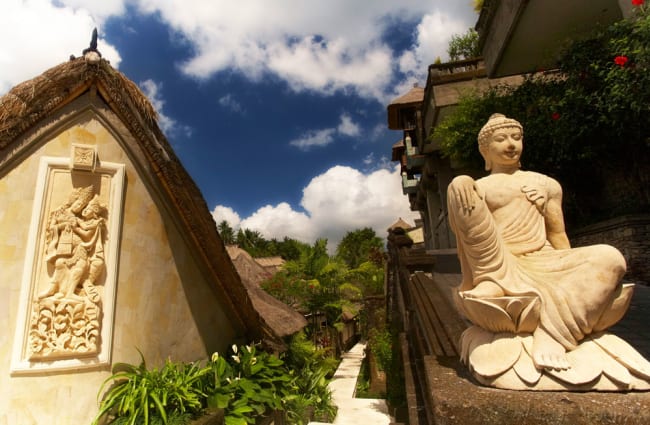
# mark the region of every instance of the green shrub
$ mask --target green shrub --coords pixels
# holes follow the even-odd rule
[[[111,387],[105,393],[100,405],[100,409],[92,425],[98,424],[100,419],[106,414],[126,418],[115,423],[123,423],[131,425],[140,424],[149,425],[160,421],[164,424],[168,424],[168,416],[189,416],[200,411],[203,407],[202,402],[206,395],[201,391],[200,380],[209,370],[196,364],[177,364],[168,360],[161,369],[148,370],[144,358],[140,352],[141,362],[138,366],[125,363],[117,363],[113,369],[113,375],[106,379],[100,389],[100,395],[108,383],[112,383]]]
[[[327,350],[317,347],[307,339],[305,333],[301,332],[293,336],[287,352],[282,355],[287,364],[293,372],[295,377],[295,384],[298,390],[296,394],[288,398],[286,403],[287,419],[291,424],[302,425],[309,422],[310,412],[316,420],[332,420],[336,414],[336,408],[333,404],[330,391],[328,387],[329,379],[337,368],[339,361],[329,355]]]
[[[233,344],[231,358],[227,360],[216,352],[207,364],[211,373],[207,375],[206,388],[210,395],[206,398],[208,406],[224,409],[226,425],[242,425],[255,423],[256,418],[276,410],[284,410],[283,401],[295,392],[294,380],[285,368],[282,360],[264,351],[258,351],[255,345],[246,345],[239,348]]]
[[[369,332],[369,339],[368,344],[377,361],[377,365],[380,370],[387,372],[389,372],[391,368],[393,355],[392,338],[390,331],[387,329],[377,330],[379,329],[371,329]]]
[[[114,425],[182,425],[200,414],[205,407],[223,409],[225,425],[240,425],[253,424],[261,417],[276,411],[283,411],[289,423],[299,425],[308,423],[312,415],[322,418],[333,418],[336,412],[327,384],[336,364],[324,350],[318,349],[300,333],[283,357],[293,364],[285,364],[284,360],[259,349],[256,345],[233,346],[228,357],[216,353],[204,363],[174,363],[168,360],[161,369],[147,369],[143,356],[138,366],[122,363],[116,364],[110,377],[104,381],[98,394],[103,394],[98,413],[92,424],[97,425],[103,419]],[[113,384],[104,392],[109,383]]]
[[[637,8],[632,17],[597,30],[591,36],[568,43],[557,63],[559,73],[553,74],[536,72],[528,76],[520,86],[497,86],[484,93],[467,92],[463,94],[457,108],[434,129],[432,138],[440,142],[442,151],[457,164],[476,171],[484,168],[477,147],[477,133],[492,113],[499,112],[520,121],[524,127],[524,150],[522,161],[524,168],[538,171],[556,178],[564,187],[564,209],[567,221],[570,225],[582,225],[624,214],[646,212],[650,206],[650,169],[647,165],[650,159],[650,82],[650,15],[645,8]]]

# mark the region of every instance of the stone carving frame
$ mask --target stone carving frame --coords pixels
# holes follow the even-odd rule
[[[114,308],[117,278],[119,246],[122,224],[125,176],[125,164],[94,161],[90,167],[77,167],[72,157],[41,157],[35,191],[24,264],[12,356],[11,373],[16,375],[106,367],[110,365],[112,348]],[[52,265],[46,264],[46,228],[51,214],[73,190],[90,185],[99,188],[108,219],[105,222],[105,243],[103,247],[103,263],[101,273],[101,308],[94,331],[99,339],[95,349],[85,353],[74,351],[44,355],[34,355],[30,348],[30,331],[34,326],[33,312],[35,303],[48,296],[42,294],[45,279],[52,281]],[[61,295],[51,296],[54,303],[59,303]],[[74,156],[79,146],[74,146],[70,154]]]

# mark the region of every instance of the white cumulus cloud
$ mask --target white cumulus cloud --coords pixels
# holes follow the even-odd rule
[[[95,0],[59,0],[59,3],[76,10],[82,9],[90,13],[94,16],[102,20],[108,17],[116,15],[120,15],[124,13],[126,0],[103,0],[99,1]]]
[[[384,40],[393,25],[407,21],[417,31],[417,43],[411,47],[413,60],[409,63],[419,67],[418,72],[422,73],[421,61],[431,61],[437,56],[445,56],[447,43],[452,33],[463,32],[475,22],[476,16],[471,10],[471,4],[458,4],[442,0],[375,0],[371,3],[346,0],[332,0],[325,2],[306,2],[302,0],[248,0],[236,2],[225,0],[132,0],[142,13],[156,14],[193,47],[194,54],[180,66],[186,74],[200,78],[207,78],[220,71],[235,70],[253,79],[260,79],[269,73],[285,81],[290,89],[296,91],[306,90],[329,94],[339,91],[350,91],[367,98],[374,98],[383,102],[390,98],[386,93],[392,90],[394,71],[410,62],[398,59],[402,52],[394,52]]]
[[[243,108],[241,104],[235,98],[232,94],[228,93],[218,99],[218,103],[223,107],[233,112],[239,113],[243,113]]]
[[[477,20],[469,4],[439,0],[373,0],[372,4],[359,1],[335,0],[324,2],[307,2],[303,0],[247,0],[235,2],[222,0],[3,0],[0,22],[0,40],[21,40],[0,45],[0,92],[4,92],[13,85],[39,74],[45,69],[68,58],[70,54],[79,55],[87,45],[93,27],[99,27],[99,51],[116,67],[121,59],[116,49],[102,38],[101,26],[107,19],[124,16],[127,3],[142,14],[154,15],[169,27],[174,37],[182,39],[191,47],[192,55],[179,66],[188,75],[204,80],[221,71],[239,72],[255,81],[269,75],[285,81],[289,89],[295,91],[311,91],[328,94],[342,91],[385,102],[393,97],[395,72],[421,75],[436,56],[445,57],[447,44],[452,34],[465,32]],[[414,27],[417,41],[404,52],[394,52],[386,41],[393,26],[402,23]]]
[[[310,224],[310,219],[305,213],[294,211],[288,203],[283,202],[275,206],[268,205],[259,209],[249,217],[241,221],[241,227],[259,231],[266,239],[277,238],[281,239],[285,236],[303,241],[312,241],[318,236],[313,233],[314,230]]]
[[[241,221],[239,214],[235,212],[232,208],[226,206],[218,205],[212,210],[212,215],[216,223],[220,223],[224,221],[228,222],[233,229],[239,229]]]
[[[341,136],[352,137],[360,135],[362,129],[352,119],[349,114],[343,113],[340,117],[340,121],[337,127],[321,129],[307,131],[297,138],[289,142],[289,144],[303,150],[307,151],[314,147],[324,147],[334,142],[336,136]]]
[[[412,223],[419,215],[410,209],[407,197],[402,194],[399,167],[377,170],[366,175],[351,167],[335,166],[313,179],[303,190],[301,205],[304,211],[297,211],[284,202],[274,206],[268,205],[261,208],[250,216],[239,221],[240,227],[258,231],[267,239],[274,238],[281,239],[286,236],[311,244],[318,238],[327,238],[329,250],[333,250],[347,232],[365,227],[372,227],[380,238],[386,236],[388,227],[400,217]],[[217,206],[214,211],[226,211],[240,217],[229,207]],[[216,220],[226,219],[223,213]]]
[[[305,133],[298,138],[293,140],[289,142],[289,144],[303,150],[308,150],[313,147],[320,147],[328,145],[334,141],[334,135],[337,130],[329,128],[327,129],[315,130],[311,130]]]
[[[162,131],[167,135],[175,134],[180,131],[184,132],[187,136],[191,135],[191,128],[180,124],[175,120],[164,113],[164,106],[165,102],[162,96],[162,83],[158,83],[150,79],[140,82],[139,86],[143,92],[148,98],[158,113],[158,123]]]
[[[45,70],[62,62],[67,61],[70,55],[80,56],[83,49],[89,46],[93,28],[99,27],[98,49],[105,59],[109,60],[114,67],[118,66],[121,59],[116,49],[102,38],[101,29],[101,16],[92,14],[88,8],[82,7],[82,3],[91,4],[90,0],[84,2],[80,0],[76,1],[74,7],[68,7],[65,1],[55,3],[47,0],[3,0],[0,16],[0,54],[0,94],[3,94],[16,84],[39,75]],[[108,14],[121,12],[120,5],[124,2],[118,1],[95,2],[91,3],[104,4]]]
[[[337,128],[337,131],[341,134],[348,136],[358,136],[360,133],[360,128],[358,124],[354,123],[351,117],[347,114],[342,114],[340,118],[341,118],[341,122]]]

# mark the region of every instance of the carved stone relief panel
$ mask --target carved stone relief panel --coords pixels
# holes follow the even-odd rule
[[[121,225],[124,171],[124,164],[98,163],[94,146],[73,145],[70,158],[45,157],[41,160],[26,254],[11,372],[22,373],[96,366],[109,363],[110,357],[119,236]]]

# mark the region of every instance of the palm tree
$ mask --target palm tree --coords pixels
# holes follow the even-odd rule
[[[224,220],[217,224],[217,230],[220,235],[223,242],[227,245],[231,245],[235,244],[235,235],[234,230],[226,220]]]

